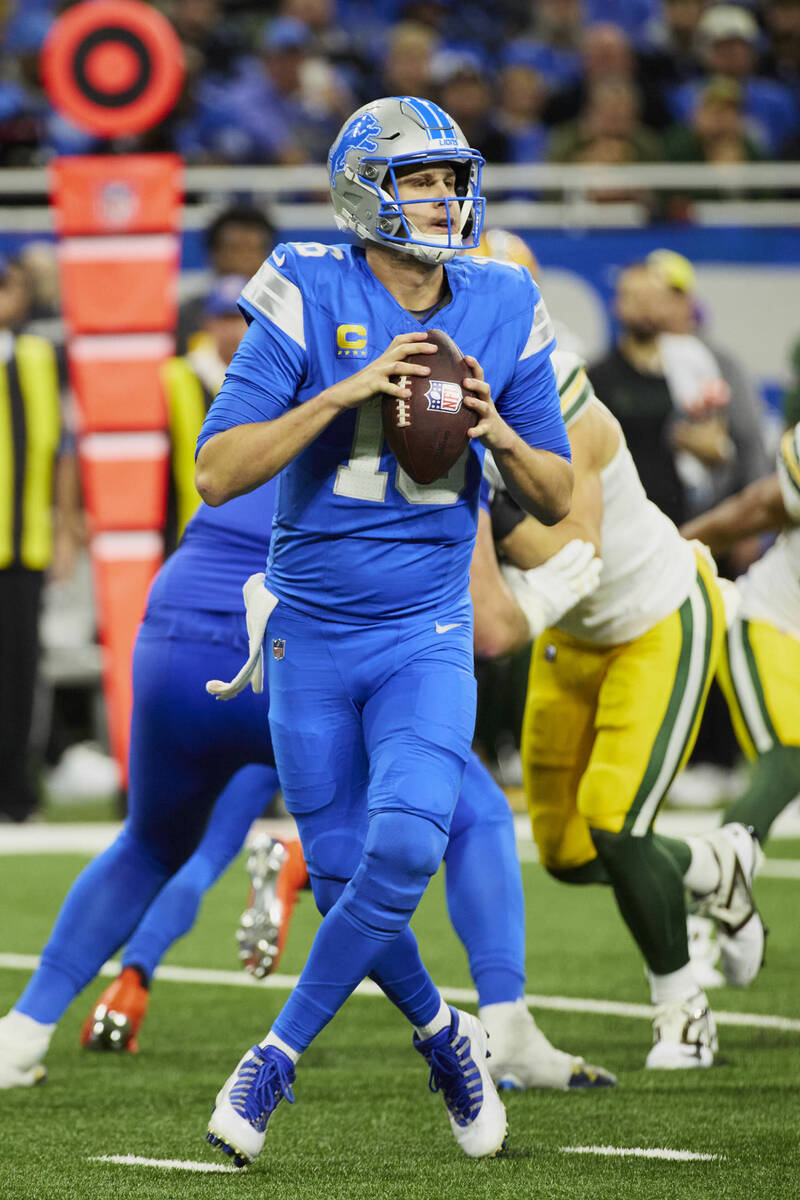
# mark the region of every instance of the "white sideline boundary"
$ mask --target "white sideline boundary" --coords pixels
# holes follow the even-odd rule
[[[698,1161],[725,1161],[727,1156],[713,1153],[704,1153],[664,1148],[621,1148],[605,1145],[590,1146],[560,1147],[561,1152],[571,1154],[588,1154],[604,1156],[610,1156],[633,1157],[685,1162]]]
[[[242,971],[220,970],[163,965],[156,968],[155,978],[162,981],[206,985],[227,986],[286,991],[293,989],[297,984],[299,976],[276,974],[259,981]],[[572,1012],[652,1021],[653,1011],[651,1005],[577,997],[525,994],[525,1002],[530,1008],[564,1012]],[[713,1011],[716,1024],[800,1033],[800,1020],[776,1015]],[[0,969],[33,971],[38,965],[38,956],[7,953],[0,953]],[[440,991],[445,1001],[455,1003],[477,1003],[477,993],[473,988],[442,987]],[[375,983],[366,980],[356,988],[355,995],[380,998],[383,994]],[[122,964],[112,959],[97,974],[116,978]]]

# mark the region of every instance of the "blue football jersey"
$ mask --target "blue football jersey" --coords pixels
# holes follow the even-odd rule
[[[293,242],[279,245],[244,289],[240,303],[250,325],[205,420],[197,446],[216,433],[236,425],[273,419],[344,379],[381,354],[396,335],[435,326],[448,333],[464,353],[473,354],[481,364],[499,412],[528,443],[570,457],[550,355],[555,341],[546,308],[528,272],[512,264],[461,256],[445,267],[452,298],[425,326],[403,309],[370,270],[362,247]],[[417,484],[401,468],[384,442],[379,396],[333,420],[280,474],[267,583],[276,595],[304,613],[357,622],[444,609],[465,595],[476,526],[484,446],[474,441],[447,475],[429,486]]]
[[[273,514],[276,480],[272,480],[251,492],[236,498],[223,506],[213,507],[201,504],[187,526],[179,546],[163,565],[152,584],[148,604],[151,609],[160,605],[206,611],[230,613],[243,612],[242,585],[249,576],[265,569]]]

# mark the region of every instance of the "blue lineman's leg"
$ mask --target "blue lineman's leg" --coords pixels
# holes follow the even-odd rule
[[[158,893],[127,945],[122,958],[123,966],[136,966],[150,979],[169,947],[193,927],[204,895],[233,861],[241,849],[251,825],[263,812],[278,787],[277,771],[272,767],[254,764],[240,769],[219,795],[200,845],[185,864]]]
[[[467,764],[450,831],[450,839],[445,853],[447,905],[452,924],[467,953],[471,974],[481,1006],[519,1000],[525,991],[525,921],[524,898],[512,813],[505,795],[473,752]]]
[[[489,1073],[499,1087],[517,1089],[579,1089],[614,1085],[615,1077],[604,1068],[587,1064],[582,1058],[555,1048],[537,1025],[525,1002],[525,913],[523,889],[512,814],[506,797],[476,755],[470,754],[450,831],[450,840],[445,855],[447,903],[452,923],[467,952],[472,977],[479,994],[479,1018],[490,1037]]]
[[[125,828],[113,844],[79,875],[64,902],[38,968],[15,1008],[42,1023],[56,1023],[72,1000],[129,937],[160,890],[191,855],[202,838],[215,799],[236,769],[248,762],[272,759],[262,697],[254,697],[241,708],[219,704],[204,692],[205,679],[212,673],[226,679],[226,671],[236,672],[243,647],[217,644],[198,654],[198,642],[167,637],[163,620],[147,618],[137,640],[133,660],[134,708],[131,728],[129,813]]]

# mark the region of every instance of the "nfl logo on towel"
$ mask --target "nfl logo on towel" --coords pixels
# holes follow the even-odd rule
[[[454,414],[458,413],[462,405],[462,391],[459,385],[449,381],[431,380],[428,389],[425,394],[428,400],[428,411],[442,412]]]
[[[277,660],[281,660],[284,658],[285,650],[285,639],[279,638],[274,638],[272,642],[273,657]]]

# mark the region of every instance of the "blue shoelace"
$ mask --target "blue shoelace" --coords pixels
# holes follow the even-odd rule
[[[459,1126],[465,1126],[474,1119],[481,1106],[483,1098],[482,1084],[479,1070],[469,1053],[470,1041],[465,1035],[454,1045],[450,1042],[448,1030],[446,1041],[423,1052],[430,1066],[429,1087],[432,1092],[441,1092],[449,1111]]]
[[[282,1098],[293,1104],[295,1099],[291,1086],[295,1077],[293,1066],[283,1055],[265,1057],[265,1048],[257,1044],[252,1047],[253,1057],[243,1064],[239,1071],[237,1081],[230,1093],[230,1102],[235,1111],[261,1133],[264,1129],[271,1114]]]

